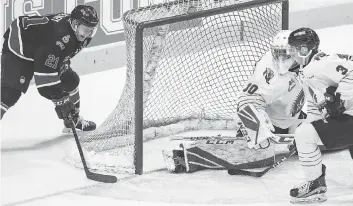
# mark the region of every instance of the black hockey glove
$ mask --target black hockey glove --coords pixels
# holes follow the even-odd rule
[[[53,101],[55,106],[55,110],[57,114],[59,119],[65,119],[67,120],[70,114],[74,114],[76,109],[73,103],[69,101],[69,96],[65,96],[60,99],[55,99],[51,100]]]
[[[344,103],[340,98],[341,94],[339,93],[334,94],[337,88],[332,86],[331,86],[327,88],[326,89],[326,93],[324,94],[325,98],[325,107],[327,111],[327,112],[330,116],[331,117],[337,117],[341,115],[345,110]]]

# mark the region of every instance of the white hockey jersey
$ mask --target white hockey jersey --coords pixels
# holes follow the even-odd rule
[[[308,116],[307,121],[311,121],[323,118],[325,115],[324,111],[320,111],[317,106],[324,101],[324,95],[327,87],[332,86],[337,87],[336,93],[337,92],[341,94],[341,99],[344,100],[344,105],[346,109],[344,113],[348,114],[353,116],[353,57],[349,55],[333,54],[328,55],[321,52],[314,56],[310,63],[303,69],[303,80],[305,91],[307,95],[308,101],[308,111],[307,109]]]
[[[305,103],[305,94],[301,83],[298,79],[296,73],[292,72],[288,72],[282,75],[278,73],[273,62],[272,52],[268,51],[257,64],[253,75],[248,79],[248,83],[240,94],[237,103],[239,109],[240,109],[248,104],[252,104],[259,110],[265,110],[274,126],[284,129],[286,129],[293,125],[297,119]]]

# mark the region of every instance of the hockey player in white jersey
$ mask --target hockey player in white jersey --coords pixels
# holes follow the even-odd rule
[[[248,147],[244,138],[245,148],[240,148],[241,151],[233,150],[236,145],[211,145],[207,148],[195,147],[185,150],[173,150],[173,153],[166,151],[163,154],[167,168],[171,172],[193,172],[201,169],[210,168],[216,168],[220,165],[226,167],[231,165],[233,159],[241,160],[252,156],[250,161],[244,160],[244,167],[238,169],[250,169],[246,164],[268,166],[270,165],[263,165],[264,159],[273,159],[274,155],[274,144],[267,139],[273,135],[273,132],[283,134],[293,132],[296,127],[307,116],[301,111],[305,101],[305,96],[301,85],[296,78],[299,66],[296,62],[287,52],[290,31],[286,30],[279,32],[273,39],[271,43],[271,48],[256,65],[255,71],[240,94],[236,105],[239,111],[239,116],[243,123],[247,131],[254,130],[261,127],[260,131],[255,131],[255,135],[251,132],[247,132],[249,140]],[[242,111],[251,109],[251,113],[256,114],[254,118],[261,120],[260,125],[252,123],[248,124],[246,115],[242,115]],[[226,151],[231,154],[225,156],[217,153],[218,149],[215,147],[221,147],[219,150],[223,153]],[[248,157],[242,157],[238,154],[243,153]],[[255,129],[251,127],[255,124]],[[259,137],[256,141],[255,136]]]
[[[327,199],[325,194],[327,190],[325,175],[326,167],[322,163],[321,152],[317,144],[322,144],[328,149],[337,149],[346,147],[353,144],[353,65],[352,56],[347,55],[335,54],[328,55],[319,51],[320,40],[315,31],[309,28],[300,28],[291,33],[289,39],[289,51],[291,54],[301,66],[306,66],[302,70],[302,76],[304,88],[308,101],[308,116],[305,122],[298,127],[295,132],[295,138],[299,159],[304,172],[306,181],[296,186],[290,190],[291,203],[300,203],[321,202]],[[321,102],[326,102],[324,111],[318,107]]]
[[[258,144],[266,140],[274,134],[286,134],[293,133],[297,126],[305,119],[306,115],[302,110],[305,102],[305,95],[302,86],[297,77],[297,73],[299,66],[295,60],[287,53],[288,43],[288,37],[291,32],[287,30],[282,30],[273,39],[271,46],[271,50],[258,62],[254,73],[248,80],[247,85],[240,94],[237,102],[238,110],[238,115],[244,124],[248,131],[257,130],[251,127],[251,123],[247,127],[248,115],[242,110],[249,110],[250,106],[254,112],[258,114],[255,118],[260,120],[258,134],[250,135],[250,139],[248,143],[249,147],[254,147]],[[255,140],[252,136],[257,138]]]

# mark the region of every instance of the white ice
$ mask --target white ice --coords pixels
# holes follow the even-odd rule
[[[118,175],[119,182],[111,185],[94,182],[86,179],[83,170],[74,168],[63,161],[64,151],[70,135],[61,135],[62,123],[57,118],[53,110],[52,103],[41,97],[37,92],[35,87],[31,86],[27,94],[21,98],[17,105],[9,110],[1,124],[1,205],[8,205],[103,205],[192,205],[222,205],[226,204],[247,205],[267,205],[282,206],[289,205],[289,189],[303,180],[303,176],[296,156],[290,159],[261,178],[230,176],[224,170],[216,171],[203,171],[190,174],[170,174],[165,171],[152,171],[164,168],[161,155],[161,149],[169,143],[167,138],[151,141],[145,144],[144,162],[146,174],[139,176]],[[125,68],[121,68],[82,76],[80,90],[81,95],[82,115],[87,119],[93,120],[100,124],[115,107],[117,103],[125,81]],[[327,167],[328,200],[324,205],[340,205],[344,206],[353,205],[353,162],[347,150],[334,153],[325,154],[323,160]],[[336,27],[319,30],[322,50],[329,52],[337,52],[353,54],[353,25]],[[204,131],[194,132],[200,136]]]

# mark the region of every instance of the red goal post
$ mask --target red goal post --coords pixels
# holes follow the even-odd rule
[[[90,134],[81,137],[82,145],[86,152],[87,162],[92,169],[108,172],[143,174],[143,146],[146,141],[191,130],[212,129],[237,129],[237,122],[234,118],[237,109],[235,103],[238,94],[253,71],[255,63],[268,51],[271,37],[276,34],[279,30],[288,29],[288,0],[178,0],[135,9],[126,12],[123,17],[127,55],[127,70],[125,86],[117,106],[103,124]],[[70,149],[65,158],[74,165],[80,166],[80,163]]]

